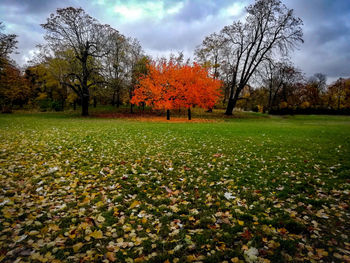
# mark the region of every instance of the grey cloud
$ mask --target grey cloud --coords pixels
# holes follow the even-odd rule
[[[145,50],[151,52],[155,57],[157,53],[164,55],[167,51],[184,51],[186,55],[192,54],[196,45],[200,44],[205,36],[218,31],[224,26],[231,23],[235,17],[222,16],[223,11],[232,6],[236,2],[242,2],[246,5],[252,3],[254,0],[182,0],[183,6],[179,13],[167,16],[159,20],[153,18],[133,21],[126,21],[113,12],[112,6],[119,2],[116,0],[104,1],[109,3],[109,7],[99,4],[97,0],[92,1],[84,0],[68,0],[64,1],[56,0],[0,0],[0,17],[8,26],[8,33],[15,33],[19,35],[19,50],[22,54],[14,56],[21,65],[29,51],[42,41],[43,32],[39,23],[44,23],[47,17],[59,7],[74,6],[83,8],[91,15],[103,23],[108,23],[125,35],[138,38]],[[298,67],[304,71],[308,76],[318,72],[323,72],[331,79],[340,76],[350,76],[350,69],[349,65],[350,57],[350,0],[282,0],[288,7],[294,9],[297,16],[301,17],[304,22],[305,43],[292,54],[292,59]],[[180,1],[163,0],[165,9],[170,8]],[[122,4],[135,2],[138,0],[123,0]]]
[[[209,34],[220,29],[225,23],[222,21],[212,19],[205,23],[185,23],[182,21],[177,21],[165,23],[158,23],[150,25],[146,27],[141,27],[142,24],[147,24],[147,21],[143,21],[140,25],[139,23],[131,25],[123,26],[119,30],[124,34],[131,33],[137,36],[141,43],[148,48],[161,51],[172,49],[178,50],[193,49],[196,45],[200,44],[204,37]]]
[[[44,14],[48,14],[55,11],[56,8],[68,6],[73,5],[75,6],[79,3],[75,0],[67,0],[63,1],[57,0],[24,0],[26,1],[20,0],[2,0],[1,6],[5,8],[16,8],[17,14],[36,15]]]
[[[217,1],[207,1],[196,0],[192,1],[184,1],[184,5],[180,13],[174,17],[177,20],[185,21],[189,22],[195,20],[200,20],[204,19],[209,16],[215,16],[221,9],[226,7],[229,3],[232,3],[232,1],[221,0]]]
[[[297,16],[301,17],[304,22],[304,38],[305,42],[298,51],[294,52],[293,60],[298,67],[305,71],[306,75],[311,75],[317,72],[325,73],[331,81],[340,76],[350,76],[349,60],[350,56],[350,27],[350,4],[348,0],[286,0],[287,6],[293,8]]]

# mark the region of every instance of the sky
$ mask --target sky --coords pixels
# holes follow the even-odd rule
[[[109,24],[126,36],[137,38],[146,52],[155,58],[182,51],[186,57],[193,57],[194,48],[201,43],[205,36],[219,31],[226,25],[245,17],[245,7],[255,0],[99,0],[0,0],[0,21],[4,21],[6,33],[13,33],[18,35],[18,53],[13,56],[17,63],[22,66],[29,60],[35,51],[35,46],[44,42],[43,38],[44,32],[40,25],[58,8],[70,6],[81,7],[89,14],[104,24]],[[340,77],[350,77],[350,0],[281,0],[289,8],[294,9],[295,15],[303,20],[304,43],[289,56],[296,66],[308,76],[321,72],[327,75],[329,83]]]

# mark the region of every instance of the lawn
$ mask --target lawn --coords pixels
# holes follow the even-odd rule
[[[218,122],[190,123],[143,122],[134,120],[90,118],[81,118],[73,115],[54,113],[0,115],[0,262],[13,262],[205,262],[345,262],[350,260],[350,117],[312,116],[225,119]]]

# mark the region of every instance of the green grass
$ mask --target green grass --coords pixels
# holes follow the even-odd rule
[[[161,123],[114,119],[80,118],[75,114],[38,113],[0,115],[0,259],[10,263],[21,258],[22,262],[53,262],[106,261],[115,257],[117,262],[123,261],[176,262],[196,261],[211,262],[246,260],[254,248],[258,249],[259,262],[316,261],[328,262],[349,260],[350,200],[350,118],[330,116],[265,117],[259,114],[248,118],[225,119],[221,122],[195,123]]]

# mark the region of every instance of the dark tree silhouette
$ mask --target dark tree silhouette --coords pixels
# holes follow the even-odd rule
[[[95,77],[99,69],[99,65],[96,61],[106,56],[111,50],[104,48],[110,46],[109,42],[113,41],[114,37],[118,32],[107,25],[101,25],[98,21],[87,14],[83,9],[79,8],[68,7],[68,8],[57,9],[56,14],[51,14],[46,23],[41,25],[46,31],[45,37],[51,49],[55,52],[69,49],[72,50],[77,61],[77,66],[70,74],[78,84],[64,83],[68,86],[80,97],[82,104],[82,116],[88,115],[88,111],[90,96],[89,88],[97,84],[98,78]]]

